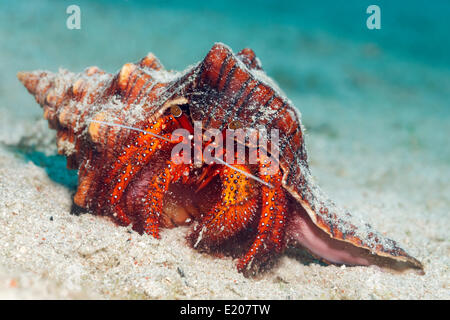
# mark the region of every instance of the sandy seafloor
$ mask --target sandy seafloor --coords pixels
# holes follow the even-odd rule
[[[217,8],[145,7],[133,10],[129,4],[113,5],[80,3],[85,16],[93,18],[97,9],[102,11],[95,20],[87,20],[77,35],[66,29],[55,11],[64,12],[64,4],[44,1],[32,6],[19,1],[0,9],[0,62],[2,73],[0,80],[0,298],[5,298],[236,299],[450,299],[450,213],[450,150],[449,146],[450,126],[450,69],[435,51],[427,51],[433,38],[441,35],[435,20],[425,18],[428,38],[421,37],[420,31],[400,30],[393,17],[386,17],[385,33],[372,39],[365,31],[350,40],[345,27],[332,33],[326,26],[287,24],[271,20],[265,16],[248,20],[238,15],[231,17]],[[321,187],[337,202],[368,222],[376,229],[395,240],[425,265],[425,275],[388,273],[373,267],[326,266],[305,255],[284,255],[270,271],[253,278],[246,278],[237,272],[232,258],[217,258],[197,252],[186,245],[184,238],[188,228],[164,230],[159,241],[118,226],[106,218],[87,214],[71,215],[72,196],[76,186],[76,174],[65,169],[65,159],[56,155],[54,134],[41,118],[41,110],[14,76],[18,70],[43,68],[55,70],[60,66],[79,72],[88,65],[97,65],[113,73],[125,62],[135,60],[152,50],[169,68],[180,69],[201,59],[214,41],[223,41],[236,50],[244,46],[254,47],[270,77],[274,77],[302,113],[307,132],[306,140],[311,169]],[[405,22],[416,17],[414,12],[400,14]],[[212,15],[217,28],[205,28]],[[317,9],[311,13],[321,16],[326,12]],[[449,52],[447,47],[437,48],[444,55]],[[396,33],[403,36],[394,47]],[[261,31],[258,21],[263,21],[265,29]]]

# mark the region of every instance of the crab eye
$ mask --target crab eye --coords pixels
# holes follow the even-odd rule
[[[233,120],[233,121],[229,123],[228,128],[231,130],[235,130],[241,128],[242,128],[242,123],[238,120]]]
[[[170,111],[173,116],[177,118],[178,117],[180,117],[182,113],[182,109],[177,105],[174,105],[170,107]]]

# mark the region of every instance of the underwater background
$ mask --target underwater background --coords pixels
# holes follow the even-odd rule
[[[88,66],[95,65],[109,72],[116,72],[125,62],[136,61],[151,51],[159,58],[167,69],[181,70],[202,59],[215,42],[224,42],[236,52],[245,47],[251,47],[260,59],[267,74],[275,79],[286,94],[302,112],[304,124],[310,132],[319,131],[335,139],[366,144],[384,154],[398,148],[406,148],[408,152],[402,155],[404,162],[412,161],[415,151],[422,151],[435,160],[450,163],[449,133],[450,99],[450,18],[450,2],[445,0],[427,1],[371,1],[361,0],[338,1],[124,1],[22,1],[1,0],[0,5],[0,70],[0,105],[1,125],[8,128],[21,117],[41,116],[41,111],[15,78],[19,70],[45,69],[55,71],[60,67],[79,72]],[[381,10],[381,30],[369,30],[366,26],[366,8],[371,4],[377,4]],[[73,3],[81,8],[81,30],[69,30],[66,26],[66,8]]]
[[[5,220],[0,219],[0,243],[19,243],[18,237],[3,226],[17,220],[18,228],[32,232],[39,226],[43,230],[53,230],[37,218],[50,212],[54,218],[69,216],[51,197],[59,195],[63,209],[71,205],[71,195],[77,184],[76,172],[65,170],[65,159],[55,154],[54,131],[48,130],[40,108],[16,77],[17,72],[41,69],[56,71],[61,67],[78,73],[93,64],[108,72],[117,72],[125,62],[136,62],[152,51],[167,69],[181,70],[203,59],[215,42],[224,42],[236,53],[246,46],[254,50],[268,76],[272,77],[300,111],[307,132],[306,143],[312,172],[326,192],[339,203],[359,212],[378,229],[396,238],[426,265],[427,278],[396,278],[383,275],[377,292],[365,282],[370,271],[354,271],[344,280],[337,278],[338,269],[300,269],[305,273],[329,275],[330,282],[317,284],[321,295],[296,278],[288,279],[301,267],[284,263],[280,273],[289,284],[254,285],[244,281],[241,293],[255,289],[245,297],[258,298],[279,294],[296,287],[296,293],[286,293],[286,297],[329,297],[335,284],[357,288],[346,296],[335,295],[339,298],[393,298],[450,297],[449,271],[450,241],[448,229],[450,200],[450,0],[396,0],[214,1],[36,0],[0,0],[0,213],[5,212]],[[77,262],[49,247],[46,253],[54,258],[53,278],[78,285],[85,279],[72,271]],[[12,247],[0,251],[0,280],[2,264],[13,270],[18,266],[43,273],[50,269],[48,261],[32,255],[23,261],[14,258]],[[46,171],[51,181],[64,187],[62,191],[49,182],[45,184],[49,191],[47,198],[29,189],[28,175],[34,175],[37,169],[16,161],[29,161]],[[196,296],[188,290],[201,290],[209,281],[218,285],[215,297],[236,297],[228,288],[228,280],[207,275],[203,270],[198,272],[199,288],[187,289],[188,297]],[[73,3],[81,8],[81,30],[71,30],[66,27],[66,8]],[[368,5],[377,4],[381,10],[381,30],[369,30],[366,25]],[[10,216],[16,198],[24,202],[14,212],[37,210],[29,227],[22,218]],[[102,241],[115,249],[114,233],[105,230]],[[161,289],[161,283],[148,284],[148,294]],[[68,229],[73,228],[86,217],[69,223]],[[94,228],[101,220],[82,222]],[[94,271],[80,266],[81,270],[91,277]],[[102,288],[107,285],[99,280],[93,284]],[[24,176],[12,177],[12,172],[23,172]],[[23,234],[25,247],[33,248]],[[134,288],[132,278],[123,281]]]

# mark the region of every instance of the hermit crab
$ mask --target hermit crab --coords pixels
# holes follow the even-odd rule
[[[191,224],[192,228],[187,237],[188,243],[200,250],[213,252],[227,248],[238,255],[238,270],[247,274],[256,272],[277,254],[289,246],[300,247],[326,262],[337,264],[389,266],[394,269],[423,269],[422,264],[403,250],[393,241],[372,230],[368,224],[362,224],[327,198],[313,181],[308,165],[300,113],[263,71],[259,60],[251,49],[244,49],[235,55],[225,44],[216,43],[201,62],[181,72],[166,71],[152,53],[138,62],[125,64],[117,74],[107,73],[96,67],[90,67],[80,74],[64,70],[54,73],[45,71],[19,72],[18,78],[43,108],[50,127],[57,130],[57,151],[67,157],[67,168],[78,170],[79,184],[73,203],[100,215],[112,216],[120,225],[132,225],[137,232],[160,238],[160,228]],[[239,135],[244,129],[253,134]]]

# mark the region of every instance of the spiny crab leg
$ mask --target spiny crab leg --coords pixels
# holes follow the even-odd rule
[[[175,164],[171,161],[167,161],[166,166],[159,172],[153,176],[147,188],[146,195],[142,203],[144,223],[144,231],[148,234],[156,238],[159,238],[159,227],[160,219],[163,209],[163,203],[164,197],[168,190],[171,183],[175,182],[183,176],[186,171],[188,172],[191,168],[187,165],[183,164]]]
[[[241,170],[247,172],[251,171],[244,165],[233,165],[235,169],[224,166],[221,167],[219,173],[222,185],[222,189],[221,198],[194,229],[194,231],[189,237],[194,247],[196,247],[205,243],[212,244],[218,244],[236,234],[247,227],[253,220],[258,206],[257,199],[257,188],[254,182],[244,175],[240,173]]]
[[[126,189],[128,185],[139,172],[140,168],[142,168],[150,162],[153,156],[158,150],[167,146],[171,143],[177,143],[172,141],[170,134],[164,134],[182,126],[179,120],[186,122],[181,113],[177,112],[182,110],[176,105],[170,114],[148,124],[143,129],[117,124],[94,120],[90,121],[106,125],[122,127],[138,132],[132,143],[126,146],[117,159],[111,165],[109,177],[105,178],[105,184],[111,188],[106,191],[109,195],[107,202],[119,222],[128,226],[131,222],[122,206],[121,202]],[[146,225],[150,226],[151,223],[150,219]],[[151,228],[147,227],[150,233]]]
[[[260,155],[260,174],[266,183],[274,186],[273,189],[264,184],[261,188],[262,200],[261,214],[255,239],[247,253],[242,259],[240,259],[237,266],[239,271],[244,272],[251,268],[252,262],[256,259],[260,260],[265,258],[263,256],[273,250],[278,253],[282,250],[286,220],[287,208],[286,198],[282,186],[282,175],[279,169],[274,175],[269,174],[268,169],[268,158]]]
[[[127,187],[142,167],[149,163],[155,153],[161,148],[168,145],[167,139],[170,139],[170,135],[166,135],[163,140],[156,136],[164,132],[163,128],[170,129],[176,126],[177,122],[171,114],[148,125],[147,132],[139,132],[133,143],[127,145],[115,162],[111,166],[111,173],[105,181],[105,184],[112,187],[108,190],[109,197],[107,201],[115,215],[121,223],[128,225],[130,222],[129,218],[124,214],[120,203]],[[152,135],[147,133],[148,132],[152,133]]]

